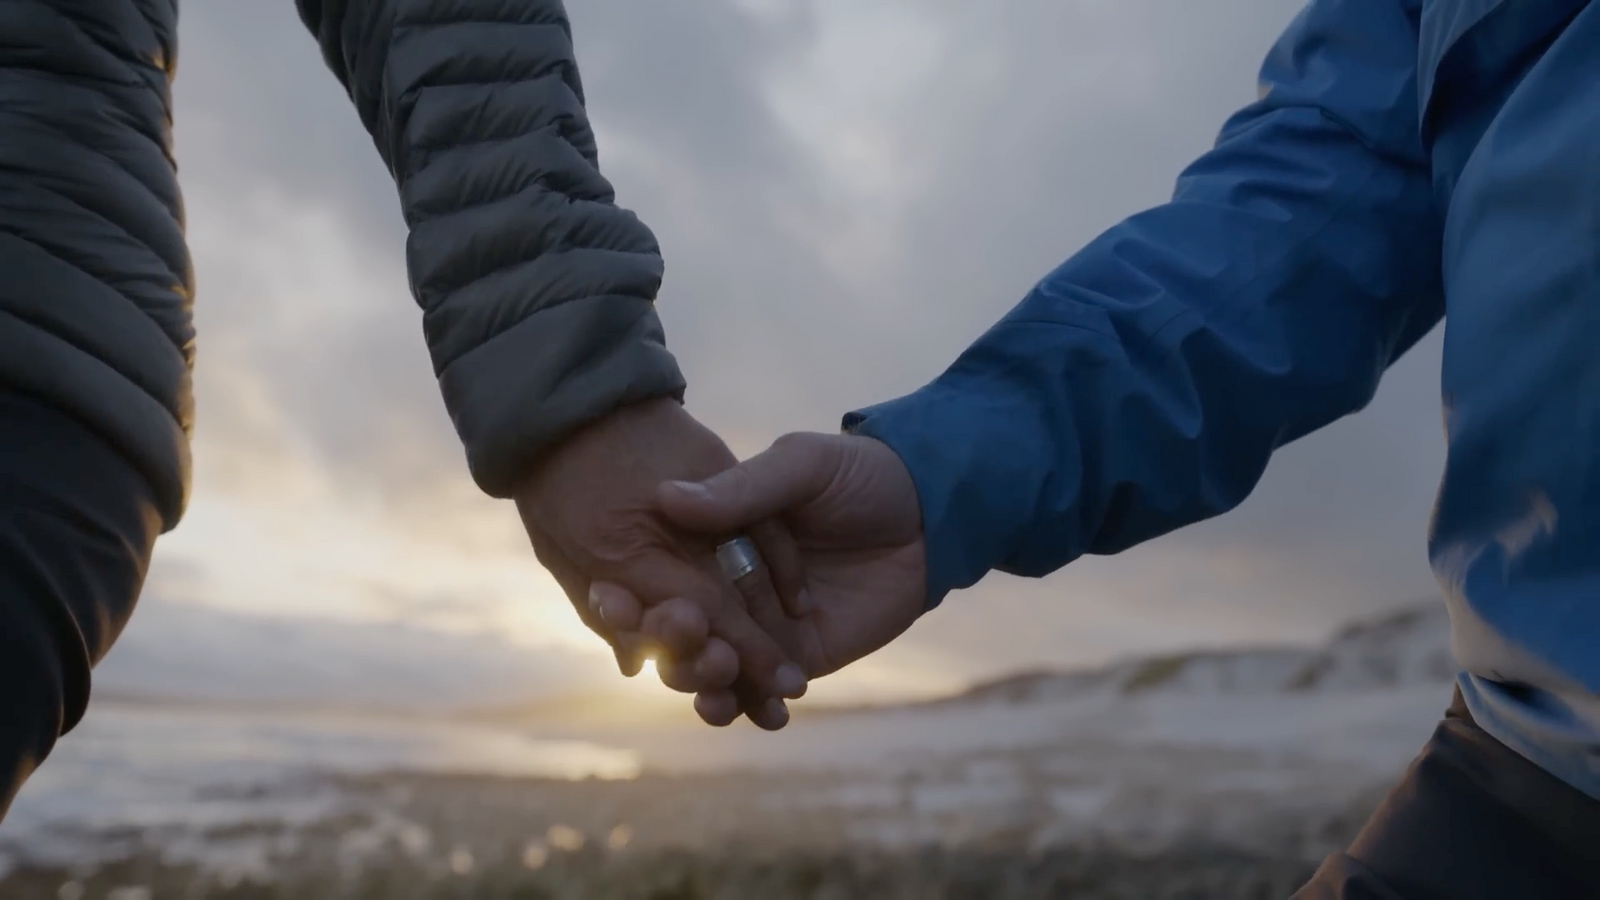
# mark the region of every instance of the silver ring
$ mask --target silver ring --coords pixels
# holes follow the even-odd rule
[[[761,564],[761,558],[755,544],[749,537],[741,536],[720,545],[716,549],[716,556],[719,566],[726,577],[735,582],[755,571]]]

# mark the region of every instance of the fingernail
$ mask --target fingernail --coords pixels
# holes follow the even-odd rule
[[[591,586],[588,596],[588,605],[592,614],[599,618],[602,623],[609,626],[611,624],[607,616],[603,601],[602,593],[597,590],[597,586]]]
[[[791,698],[798,698],[804,695],[807,685],[806,679],[801,669],[793,663],[785,663],[776,670],[774,684],[777,691],[781,696]]]
[[[704,499],[709,497],[709,493],[703,484],[697,482],[681,481],[671,481],[670,485],[674,490],[688,497],[695,499]]]
[[[803,617],[809,615],[813,610],[812,600],[808,589],[803,588],[798,592],[794,603],[796,614]]]

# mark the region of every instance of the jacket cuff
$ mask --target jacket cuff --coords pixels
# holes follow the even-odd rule
[[[686,384],[673,356],[665,347],[662,327],[651,302],[644,298],[612,295],[579,299],[541,310],[450,364],[440,375],[440,385],[449,414],[466,449],[470,471],[479,487],[493,497],[508,498],[539,457],[579,428],[623,406],[665,396],[682,397]]]
[[[972,587],[992,569],[1001,568],[1025,536],[1052,466],[1039,455],[1048,454],[1051,441],[1039,432],[1036,413],[1031,415],[1003,396],[957,387],[942,379],[907,396],[845,415],[842,426],[846,432],[880,440],[896,452],[913,478],[921,506],[927,562],[927,609],[936,608],[950,591]]]

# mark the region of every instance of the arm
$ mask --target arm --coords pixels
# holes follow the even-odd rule
[[[803,678],[757,621],[781,622],[785,615],[768,577],[743,579],[737,589],[718,573],[707,542],[670,531],[652,506],[660,481],[704,478],[737,462],[723,443],[680,408],[684,380],[666,348],[653,304],[664,268],[654,236],[636,217],[614,205],[612,189],[600,173],[562,0],[297,0],[302,17],[317,37],[327,62],[345,86],[399,188],[408,227],[408,270],[443,395],[479,486],[495,497],[514,497],[536,552],[591,628],[612,640],[624,671],[637,670],[637,630],[674,619],[671,601],[688,601],[705,614],[716,639],[694,660],[706,633],[690,629],[682,644],[663,639],[669,658],[662,674],[683,691],[733,679],[733,653],[745,707],[760,724],[779,728],[788,714],[777,715],[765,699],[802,693]],[[597,583],[616,583],[637,593],[661,615],[641,621],[605,619],[592,591]],[[769,562],[789,558],[781,531],[771,522],[751,532]],[[791,603],[798,602],[800,572],[767,570]]]
[[[90,693],[90,667],[105,654],[132,612],[157,531],[176,526],[184,507],[189,472],[190,376],[193,348],[190,302],[192,278],[170,145],[170,87],[176,36],[175,10],[171,1],[135,3],[0,2],[0,685],[0,815],[25,776],[82,716]]]
[[[1388,365],[1441,319],[1440,226],[1418,127],[1416,76],[1418,3],[1413,0],[1314,0],[1282,37],[1262,67],[1263,98],[1228,121],[1215,147],[1183,173],[1172,201],[1115,226],[1043,280],[1029,296],[930,385],[907,397],[847,417],[848,429],[886,442],[901,456],[917,484],[928,548],[930,602],[976,582],[990,569],[1038,577],[1086,553],[1109,554],[1231,509],[1253,489],[1274,449],[1365,406]]]
[[[104,654],[134,608],[162,519],[156,495],[147,477],[87,426],[50,403],[0,389],[0,433],[22,439],[0,441],[0,684],[6,687],[0,715],[0,819],[25,779],[49,754],[58,736],[74,728],[84,714],[90,694],[90,666]]]
[[[399,0],[297,0],[301,16],[320,42],[325,59],[346,88],[399,188],[408,228],[408,266],[435,371],[476,480],[491,496],[506,497],[536,458],[580,427],[626,404],[681,395],[685,386],[652,306],[664,269],[654,236],[633,214],[614,205],[612,188],[600,173],[562,0],[466,4]]]

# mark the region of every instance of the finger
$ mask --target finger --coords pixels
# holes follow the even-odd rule
[[[763,729],[774,731],[782,728],[788,721],[787,709],[779,698],[783,696],[798,697],[805,693],[806,686],[802,670],[787,658],[779,662],[769,678],[766,673],[773,661],[758,659],[742,661],[740,674],[732,687],[737,710]],[[733,582],[733,587],[742,598],[742,608],[750,620],[770,637],[780,640],[794,631],[795,625],[789,618],[772,584],[767,567],[758,553],[756,568]],[[736,631],[743,626],[741,622],[719,622],[714,625],[720,631]]]
[[[760,728],[767,731],[778,731],[785,727],[790,721],[790,713],[783,700],[776,698],[769,698],[764,704],[754,711],[746,710],[747,717]]]
[[[619,670],[625,677],[632,678],[639,674],[649,653],[647,642],[637,631],[642,616],[638,600],[625,587],[607,582],[595,582],[590,585],[586,608],[593,623],[591,627],[611,644]]]
[[[568,597],[579,617],[590,630],[610,642],[609,630],[594,611],[587,599],[591,582],[574,564],[549,541],[543,540],[541,536],[531,536],[537,557]]]
[[[778,439],[769,450],[701,482],[666,482],[658,490],[658,502],[665,516],[690,531],[727,534],[739,531],[820,495],[827,486],[838,462],[838,445],[824,435],[797,434]]]
[[[668,659],[681,661],[694,659],[705,647],[710,628],[706,614],[690,600],[681,597],[667,600],[645,612],[639,629],[642,634],[660,647]]]
[[[804,670],[795,662],[804,658],[799,625],[789,615],[774,586],[768,566],[762,554],[756,553],[754,569],[731,583],[738,599],[722,608],[738,608],[746,614],[736,619],[713,619],[712,632],[727,638],[740,632],[749,623],[772,640],[784,657],[768,659],[741,657],[740,680],[736,687],[743,709],[760,712],[770,697],[798,698],[804,695],[807,685]]]
[[[695,710],[702,720],[715,727],[726,727],[738,719],[740,712],[739,702],[731,690],[705,691],[696,696],[694,703]]]
[[[549,545],[542,547],[536,542],[539,557],[568,595],[581,619],[590,629],[610,645],[620,673],[627,678],[637,677],[649,653],[645,641],[636,632],[613,627],[612,623],[635,628],[640,617],[638,600],[619,585],[598,582],[590,583],[568,559]],[[580,603],[578,598],[586,596],[586,602]]]
[[[618,584],[597,581],[590,584],[587,600],[588,609],[613,634],[640,630],[642,623],[642,607],[637,598],[626,588]]]
[[[672,689],[684,693],[697,693],[726,690],[733,684],[738,674],[738,660],[732,648],[723,641],[714,638],[706,642],[705,649],[690,662],[659,662],[657,670],[663,684]]]
[[[706,617],[710,633],[722,638],[736,653],[742,680],[748,680],[754,690],[766,696],[797,696],[804,691],[805,677],[799,667],[794,665],[769,633],[757,624],[746,609],[743,596],[722,574],[714,559],[708,556],[696,565],[661,552],[647,554],[630,561],[626,572],[613,574],[613,579],[632,585],[647,586],[659,596],[683,598],[692,602]],[[792,627],[778,606],[779,613],[776,620]]]
[[[613,651],[621,674],[628,678],[636,677],[642,670],[644,663],[649,655],[649,648],[644,638],[636,633],[616,635],[613,641]]]
[[[799,698],[805,694],[807,683],[803,670],[787,655],[774,636],[783,637],[795,627],[783,610],[763,570],[758,570],[741,579],[741,586],[725,585],[736,596],[723,604],[710,618],[710,630],[738,652],[740,681],[750,696],[740,697],[743,704],[750,709],[750,704],[773,697]]]
[[[794,618],[802,618],[809,614],[812,608],[809,595],[806,589],[806,575],[800,550],[786,522],[780,518],[772,518],[753,525],[747,532],[757,546],[768,577],[787,613]]]
[[[739,676],[732,686],[737,708],[759,726],[768,730],[779,730],[787,723],[788,713],[779,696],[799,697],[805,693],[806,685],[802,669],[789,660],[794,657],[785,657],[782,661],[760,658],[742,659]],[[781,643],[786,637],[790,646],[796,645],[795,623],[789,618],[771,582],[769,571],[761,555],[756,553],[756,568],[731,582],[739,597],[723,609],[742,609],[746,616],[735,621],[716,621],[712,626],[720,633],[737,633],[747,619],[768,636]],[[775,661],[778,667],[774,670],[769,668]]]

